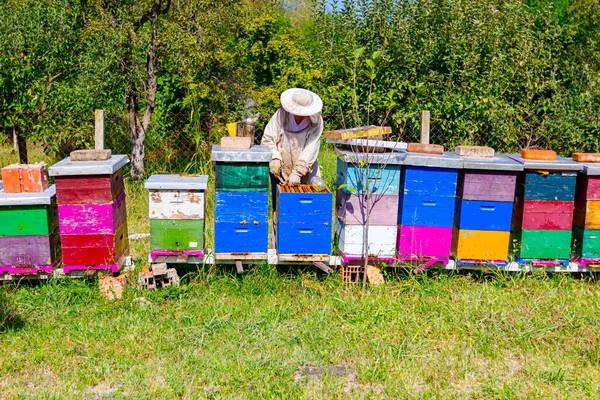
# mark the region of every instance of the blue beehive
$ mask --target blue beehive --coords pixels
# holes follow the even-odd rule
[[[327,189],[318,192],[309,185],[304,185],[294,188],[284,185],[279,185],[277,194],[276,239],[278,254],[297,254],[320,255],[331,253],[332,226],[331,227],[333,202],[331,192]]]

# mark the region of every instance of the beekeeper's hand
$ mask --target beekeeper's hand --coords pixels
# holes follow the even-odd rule
[[[281,175],[282,165],[281,160],[277,159],[272,159],[269,164],[270,172],[270,174],[277,178],[281,179]]]
[[[300,184],[301,180],[301,176],[295,171],[293,171],[290,175],[288,179],[288,184],[292,186],[296,186]]]

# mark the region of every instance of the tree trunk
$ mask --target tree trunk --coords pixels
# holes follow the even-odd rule
[[[16,127],[15,126],[14,131],[16,134],[16,139],[19,156],[19,163],[24,164],[28,164],[28,159],[27,142],[21,131],[20,127]]]

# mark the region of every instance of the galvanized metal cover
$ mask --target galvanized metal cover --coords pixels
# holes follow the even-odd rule
[[[523,171],[524,167],[523,164],[503,154],[498,154],[491,158],[460,157],[463,159],[463,168],[466,169],[492,170],[499,171]]]
[[[510,154],[509,157],[519,162],[524,165],[524,170],[541,170],[564,171],[582,171],[584,166],[583,163],[579,163],[574,161],[570,158],[561,157],[557,157],[556,161],[534,160],[526,160],[522,158],[520,154]]]
[[[4,193],[2,184],[0,181],[0,206],[16,206],[39,205],[50,205],[55,201],[56,195],[56,190],[55,185],[50,185],[44,192],[34,193]]]
[[[600,175],[600,163],[580,163],[578,164],[583,164],[583,172],[588,175]]]
[[[113,155],[110,159],[103,161],[78,161],[74,162],[68,157],[51,166],[48,170],[50,176],[70,176],[93,175],[112,175],[129,162],[127,155]]]
[[[221,149],[220,145],[216,144],[212,146],[212,161],[227,162],[270,162],[272,158],[272,152],[267,146],[259,145],[255,145],[248,149]]]
[[[430,167],[441,168],[450,168],[459,169],[463,167],[463,159],[454,153],[446,152],[441,155],[427,154],[406,152],[406,157],[404,163],[405,165]]]
[[[356,153],[336,148],[335,153],[339,155],[339,159],[348,163],[368,162],[372,164],[403,165],[405,156],[406,153],[402,152],[370,153]]]
[[[208,175],[190,176],[186,176],[178,174],[157,174],[149,177],[145,183],[144,187],[147,189],[158,190],[164,189],[165,190],[206,190],[208,183]]]

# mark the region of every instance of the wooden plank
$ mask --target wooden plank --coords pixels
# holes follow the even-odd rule
[[[362,225],[366,224],[366,205],[364,195],[347,194],[341,190],[336,190],[336,216],[342,220],[346,225]],[[370,221],[371,225],[395,226],[398,219],[399,195],[383,195],[381,196],[373,196],[371,200]]]
[[[268,224],[269,196],[268,192],[217,192],[215,196],[215,223],[252,224]]]
[[[440,155],[444,153],[444,147],[440,145],[429,144],[417,143],[408,143],[407,150],[408,152],[413,153],[429,154]]]
[[[277,253],[302,255],[307,254],[331,254],[332,227],[330,222],[320,223],[284,223],[278,221],[276,230],[277,238]]]
[[[430,111],[426,110],[423,110],[421,116],[421,143],[424,144],[429,144],[430,142]]]
[[[204,219],[204,215],[205,195],[203,191],[183,190],[149,190],[149,219]]]
[[[2,180],[3,186],[3,191],[6,193],[22,193],[21,184],[21,164],[11,164],[1,169]]]
[[[525,177],[524,196],[525,200],[571,201],[575,199],[575,189],[577,177],[577,173],[567,172],[549,172],[543,173],[532,171],[527,171]]]
[[[409,226],[399,225],[398,244],[398,253],[400,257],[447,257],[451,254],[452,236],[452,227]]]
[[[567,259],[570,257],[572,230],[522,230],[520,237],[520,257],[530,259]]]
[[[424,196],[406,195],[401,198],[399,208],[399,221],[402,225],[413,226],[452,227],[454,221],[455,209],[455,205],[456,201],[454,197],[440,196]]]
[[[236,252],[228,253],[222,252],[224,253],[214,253],[215,260],[220,261],[226,261],[249,260],[265,260],[269,257],[267,252],[248,253],[249,252]]]
[[[94,142],[96,150],[100,150],[104,149],[104,110],[96,109],[95,112],[95,129]],[[107,158],[106,159],[110,158],[110,156]]]
[[[243,274],[244,271],[243,266],[241,261],[237,260],[235,261],[236,269],[238,274]]]
[[[589,200],[591,201],[586,201],[584,207],[577,207],[575,212],[574,221],[574,225],[583,228],[587,230],[596,230],[600,229],[600,200]]]
[[[452,252],[458,259],[480,260],[495,261],[508,259],[510,232],[506,231],[505,232],[484,230],[470,230],[460,229],[457,233],[457,243],[456,250]]]
[[[59,234],[51,234],[49,235],[27,236],[0,236],[0,265],[13,265],[36,266],[50,265],[60,258]]]
[[[521,228],[527,230],[570,230],[573,224],[574,202],[548,201],[535,201],[525,200],[523,206],[523,214]]]
[[[524,149],[521,149],[521,157],[526,160],[543,160],[552,161],[556,160],[557,156],[556,152],[551,150]]]
[[[116,263],[122,255],[128,251],[129,245],[126,224],[122,224],[114,234],[65,235],[61,235],[61,242],[63,250],[63,264],[68,265],[88,265],[111,264]]]
[[[510,231],[512,218],[513,206],[513,202],[495,202],[468,200],[458,201],[459,209],[455,212],[459,213],[458,218],[458,227],[462,230],[485,231]]]
[[[587,162],[596,163],[600,162],[600,153],[573,153],[571,158],[575,161],[580,162]]]
[[[493,158],[495,153],[494,149],[490,147],[484,146],[456,146],[455,153],[460,156],[465,157],[488,158]]]
[[[372,125],[370,126],[365,126],[347,129],[337,130],[325,132],[325,137],[328,139],[335,139],[339,140],[363,138],[389,134],[392,132],[391,127],[385,126],[376,126]]]
[[[219,253],[265,253],[268,249],[268,223],[261,223],[257,224],[251,223],[247,223],[243,224],[239,223],[215,222],[214,229],[214,235],[215,251]]]
[[[345,192],[351,194],[363,194],[368,191],[373,194],[382,195],[398,195],[400,190],[400,175],[401,169],[400,165],[388,165],[384,167],[376,164],[371,164],[368,170],[364,167],[345,162],[338,158],[337,163],[337,169],[336,186]]]
[[[397,227],[393,226],[374,226],[369,226],[369,237],[368,254],[381,257],[385,256],[394,257],[396,252]],[[338,240],[338,248],[345,254],[362,255],[364,251],[364,231],[365,227],[360,225],[346,225],[342,222],[338,220],[336,229],[336,233]]]
[[[57,225],[56,220],[56,215],[52,211],[56,206],[9,206],[7,207],[0,207],[0,236],[29,236],[48,235],[54,231]]]
[[[122,193],[113,203],[99,204],[60,205],[58,205],[59,228],[61,235],[111,234],[114,234],[117,228],[126,221],[126,214],[125,193]]]
[[[72,162],[95,161],[104,161],[109,160],[112,156],[111,150],[106,150],[96,149],[94,150],[75,150],[70,153],[70,158]]]
[[[70,176],[57,176],[55,179],[57,194],[57,204],[62,205],[89,204],[102,204],[111,202],[124,192],[124,185],[123,170],[121,169],[111,175],[92,175]]]
[[[215,166],[215,186],[217,191],[245,191],[249,192],[264,191],[268,191],[270,183],[269,168],[268,163],[242,162],[217,162]]]
[[[150,241],[150,246],[151,250],[199,250],[204,248],[204,220],[150,220],[150,230],[151,234]]]
[[[321,270],[326,273],[329,274],[334,272],[333,269],[326,265],[322,262],[318,261],[314,261],[313,264],[314,265]],[[327,256],[328,258],[330,257],[328,256]]]
[[[293,223],[297,222],[310,223],[328,223],[331,227],[331,219],[333,202],[333,198],[332,194],[327,192],[317,193],[305,193],[301,186],[298,193],[278,193],[276,197],[278,220],[281,223]]]
[[[465,200],[495,201],[506,202],[513,202],[515,195],[517,178],[516,173],[510,172],[478,171],[467,171],[459,178],[457,196]]]

